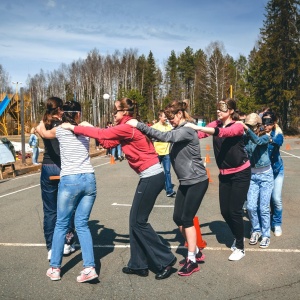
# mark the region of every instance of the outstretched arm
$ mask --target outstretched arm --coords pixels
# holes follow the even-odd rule
[[[37,131],[42,138],[51,139],[57,138],[56,137],[56,127],[55,127],[50,130],[46,130],[45,126],[43,121],[41,121],[39,125],[36,128]]]
[[[183,126],[188,127],[189,127],[197,131],[200,131],[207,134],[212,135],[215,133],[215,128],[209,127],[205,127],[199,126],[195,124],[191,123],[188,123]]]

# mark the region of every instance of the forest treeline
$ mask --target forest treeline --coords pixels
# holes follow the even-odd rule
[[[102,126],[111,119],[113,101],[122,97],[129,97],[137,101],[139,105],[139,113],[142,119],[151,121],[157,117],[157,111],[165,106],[172,99],[189,99],[191,115],[204,118],[207,122],[216,118],[216,104],[220,99],[232,96],[238,103],[238,109],[247,113],[260,110],[264,107],[269,107],[277,113],[280,119],[280,124],[285,132],[298,130],[299,126],[300,96],[299,82],[300,54],[300,43],[299,0],[280,1],[276,0],[270,0],[266,6],[265,19],[257,42],[250,54],[246,57],[242,55],[235,59],[226,52],[223,43],[219,41],[212,42],[204,49],[193,49],[188,46],[179,53],[171,52],[169,56],[160,66],[157,62],[151,50],[147,56],[138,54],[138,49],[130,48],[103,56],[97,48],[90,51],[85,59],[80,59],[69,64],[63,64],[56,70],[49,72],[42,70],[37,74],[28,76],[27,85],[23,92],[29,94],[31,99],[31,117],[33,122],[40,119],[44,109],[44,101],[50,96],[54,95],[66,100],[74,99],[80,102],[83,108],[83,119],[93,123],[93,109],[96,109],[96,123]],[[8,73],[0,66],[2,88],[7,84],[8,89]],[[104,93],[111,95],[108,100],[103,98]]]

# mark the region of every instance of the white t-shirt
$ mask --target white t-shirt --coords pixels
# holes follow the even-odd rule
[[[84,173],[94,173],[94,170],[90,162],[89,149],[89,138],[82,135],[75,135],[72,131],[66,130],[60,127],[57,127],[56,132],[56,137],[59,141],[61,161],[61,171],[60,176],[70,175]]]

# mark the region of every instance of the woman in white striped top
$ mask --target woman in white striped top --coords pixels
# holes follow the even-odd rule
[[[49,268],[46,274],[52,280],[60,280],[60,270],[63,254],[65,236],[67,232],[70,220],[75,208],[75,226],[81,247],[83,260],[83,270],[77,278],[77,282],[82,282],[89,281],[98,277],[95,269],[95,265],[93,249],[93,243],[88,223],[89,218],[96,196],[96,182],[93,168],[90,162],[89,151],[89,138],[82,135],[76,135],[72,132],[59,127],[55,127],[50,130],[46,130],[43,121],[36,129],[42,137],[50,139],[57,138],[60,146],[61,164],[60,182],[58,191],[57,218],[52,245],[52,253],[50,263],[51,268]],[[77,125],[80,120],[81,111],[81,107],[79,103],[75,101],[68,101],[63,107],[63,121],[72,123]]]

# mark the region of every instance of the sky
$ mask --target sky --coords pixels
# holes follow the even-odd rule
[[[0,64],[9,75],[12,82],[21,82],[25,88],[28,74],[33,75],[40,73],[41,68],[46,72],[58,69],[62,63],[69,64],[80,59],[84,59],[90,51],[96,48],[102,55],[113,54],[116,50],[137,49],[139,55],[145,54],[146,58],[151,50],[159,66],[163,65],[170,55],[172,50],[177,54],[182,53],[187,46],[191,47],[195,51],[200,49],[205,50],[211,42],[221,41],[225,48],[225,52],[235,59],[241,54],[247,57],[257,41],[265,18],[265,6],[269,0],[97,0],[0,0]]]

